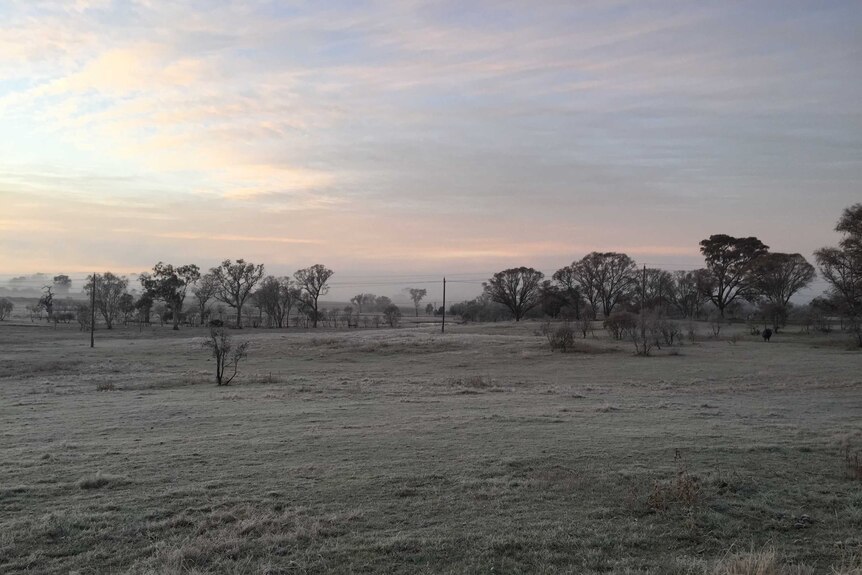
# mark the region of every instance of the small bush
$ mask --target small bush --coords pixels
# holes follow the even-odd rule
[[[480,375],[476,375],[474,376],[470,376],[463,378],[459,378],[450,380],[450,385],[457,386],[455,385],[473,388],[487,388],[493,386],[493,381]]]
[[[638,323],[638,319],[635,314],[624,311],[619,312],[614,312],[604,321],[603,325],[614,340],[622,340],[629,331],[637,327]]]
[[[586,339],[588,334],[594,334],[593,329],[593,323],[591,317],[588,317],[585,311],[585,315],[581,319],[575,320],[574,325],[576,332],[580,333],[583,339]]]
[[[242,342],[235,346],[229,334],[222,328],[212,327],[208,338],[203,341],[202,347],[208,351],[216,361],[216,381],[218,386],[229,385],[237,375],[240,361],[246,358],[249,341]],[[226,375],[232,369],[232,374]]]
[[[97,384],[96,389],[98,391],[113,391],[116,389],[114,384],[111,382],[101,382]]]
[[[648,507],[654,511],[664,511],[675,505],[690,509],[697,505],[701,498],[701,486],[699,478],[689,473],[685,464],[678,451],[675,456],[677,463],[677,472],[674,478],[666,481],[655,480],[647,500]]]
[[[709,324],[712,334],[713,338],[718,338],[723,327],[725,322],[724,318],[717,312],[713,312],[709,317]]]
[[[94,474],[85,476],[79,479],[75,484],[78,488],[86,490],[93,489],[97,489],[109,486],[114,486],[128,483],[129,479],[124,476],[104,474],[100,471]]]
[[[14,308],[13,303],[9,300],[5,298],[0,298],[0,321],[4,320],[11,315],[11,313]]]
[[[559,351],[563,353],[569,352],[573,349],[575,342],[575,332],[570,324],[566,323],[556,327],[549,326],[544,331],[550,347],[551,351]]]
[[[686,335],[690,342],[694,343],[698,340],[699,336],[697,326],[694,320],[689,320],[687,326],[687,330]]]
[[[675,321],[665,318],[660,318],[655,323],[655,329],[657,332],[657,336],[661,337],[665,345],[672,346],[676,343],[681,343],[683,334],[681,328]]]

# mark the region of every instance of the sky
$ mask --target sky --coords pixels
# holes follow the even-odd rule
[[[862,198],[862,2],[617,0],[422,2],[329,1],[299,2],[200,0],[2,0],[0,15],[0,276],[31,273],[139,272],[159,261],[208,267],[228,257],[262,262],[276,275],[322,262],[346,282],[382,278],[479,277],[507,267],[529,265],[550,273],[593,250],[625,251],[641,263],[688,270],[701,263],[697,242],[711,234],[756,235],[775,251],[811,253],[838,240],[833,228],[842,209]]]

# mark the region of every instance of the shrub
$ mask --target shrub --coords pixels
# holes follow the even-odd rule
[[[681,343],[682,339],[682,330],[676,322],[666,318],[662,318],[656,321],[655,326],[658,335],[660,335],[664,343],[669,346],[673,346],[676,343]]]
[[[718,312],[713,312],[709,317],[709,323],[712,334],[714,338],[718,338],[719,335],[724,324],[724,320]]]
[[[613,313],[604,321],[603,325],[614,340],[622,340],[628,331],[638,326],[638,320],[636,315],[632,313],[623,311]]]
[[[108,486],[125,484],[129,482],[128,478],[124,476],[108,474],[104,474],[100,471],[97,473],[85,476],[81,478],[76,482],[76,486],[81,489],[87,490],[92,489],[97,489]]]
[[[0,298],[0,321],[4,320],[11,315],[11,313],[14,308],[13,303],[9,300],[5,298]]]
[[[249,342],[242,342],[234,348],[232,339],[225,329],[213,327],[210,331],[209,337],[203,341],[202,347],[210,351],[216,362],[216,380],[218,386],[229,385],[237,375],[239,362],[246,357]],[[232,369],[232,374],[228,377],[226,373]]]
[[[624,334],[628,335],[635,346],[636,354],[640,356],[648,356],[654,344],[660,346],[656,338],[656,320],[654,316],[643,312],[637,319],[636,325],[625,329]]]
[[[665,511],[675,504],[687,509],[695,507],[701,499],[701,487],[699,478],[689,473],[687,467],[678,451],[675,456],[677,464],[677,471],[675,477],[667,481],[654,481],[652,488],[647,500],[648,507],[655,511]]]
[[[575,330],[582,335],[583,340],[584,338],[585,340],[588,334],[593,334],[593,324],[591,318],[585,314],[579,319],[575,320],[574,325]]]
[[[543,327],[543,332],[548,341],[551,350],[565,353],[570,351],[574,348],[575,342],[575,332],[570,323],[564,323],[555,327],[548,322]]]

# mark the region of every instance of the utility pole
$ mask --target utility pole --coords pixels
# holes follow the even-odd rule
[[[96,288],[96,274],[94,271],[93,276],[91,294],[91,336],[90,347],[93,349],[94,345],[95,317],[96,317],[95,310]]]
[[[646,319],[645,315],[646,297],[646,265],[644,265],[642,275],[642,287],[641,316],[641,334],[642,342],[646,342]]]
[[[443,311],[442,316],[441,333],[445,333],[446,306],[446,279],[444,276],[443,281]]]
[[[642,275],[642,310],[645,306],[646,302],[646,278],[647,270],[646,265],[644,265]]]

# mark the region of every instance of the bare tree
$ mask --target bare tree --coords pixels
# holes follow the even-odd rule
[[[768,252],[768,247],[755,237],[738,238],[723,234],[718,234],[701,241],[701,252],[704,256],[709,276],[708,280],[702,284],[706,294],[719,311],[723,319],[726,308],[739,297],[750,300],[755,294],[755,276],[753,269],[755,261]]]
[[[632,294],[637,286],[637,272],[635,263],[627,254],[614,252],[593,252],[568,267],[560,270],[554,275],[557,281],[571,286],[576,285],[580,286],[580,292],[587,300],[593,309],[597,310],[601,309],[605,317],[610,316],[617,304]]]
[[[410,298],[413,301],[415,309],[415,317],[419,317],[420,302],[427,294],[427,289],[409,288],[409,292]]]
[[[708,281],[709,271],[704,269],[692,271],[677,271],[673,273],[668,299],[684,318],[695,318],[699,316],[704,305],[709,299],[705,285]]]
[[[552,277],[560,291],[564,294],[568,303],[574,310],[576,320],[580,320],[581,316],[581,301],[583,298],[581,291],[582,288],[579,282],[579,277],[574,268],[578,264],[574,263],[572,265],[563,267],[555,272]]]
[[[242,328],[242,307],[256,285],[264,275],[264,264],[256,265],[252,263],[246,263],[244,259],[238,259],[234,264],[227,258],[220,265],[210,270],[216,288],[214,298],[236,309],[236,328]]]
[[[192,293],[196,299],[199,311],[201,325],[205,324],[208,315],[207,304],[210,300],[214,298],[217,290],[217,285],[214,276],[210,273],[202,275],[192,288]]]
[[[834,230],[844,234],[837,247],[823,247],[815,253],[821,275],[829,284],[829,294],[840,306],[852,332],[856,335],[860,347],[862,347],[862,204],[856,204],[845,209]]]
[[[37,305],[46,311],[49,323],[53,318],[54,297],[53,286],[51,285],[47,285],[43,287],[43,294],[40,298]]]
[[[540,289],[544,274],[532,268],[521,267],[508,269],[497,273],[484,284],[485,293],[489,295],[492,300],[506,306],[511,312],[516,322],[521,320],[525,313],[540,303]]]
[[[96,308],[101,314],[105,322],[107,329],[112,329],[114,323],[121,313],[121,308],[123,300],[123,295],[127,292],[128,282],[127,278],[116,275],[110,272],[106,272],[103,274],[96,274],[95,279],[95,302]],[[91,296],[93,288],[93,276],[89,277],[85,290],[88,296]]]
[[[318,319],[319,315],[318,304],[319,297],[328,293],[328,288],[327,283],[334,273],[333,271],[320,264],[316,264],[308,268],[302,269],[295,272],[294,276],[297,285],[302,291],[302,298],[308,306],[312,315],[313,327],[317,327]]]
[[[211,328],[209,336],[202,343],[203,348],[209,350],[216,362],[216,380],[218,386],[228,386],[237,375],[239,362],[247,356],[249,341],[241,342],[235,348],[231,337],[224,328]],[[225,375],[232,370],[229,376]]]
[[[641,272],[641,287],[635,291],[638,307],[643,309],[664,310],[671,301],[671,294],[673,287],[673,275],[667,271],[655,268],[646,268],[645,273]]]
[[[164,302],[167,307],[171,312],[174,330],[178,330],[184,302],[188,288],[200,278],[200,273],[197,265],[192,264],[175,267],[170,264],[159,262],[153,267],[152,273],[145,273],[140,275],[139,280],[144,291],[154,299]]]

